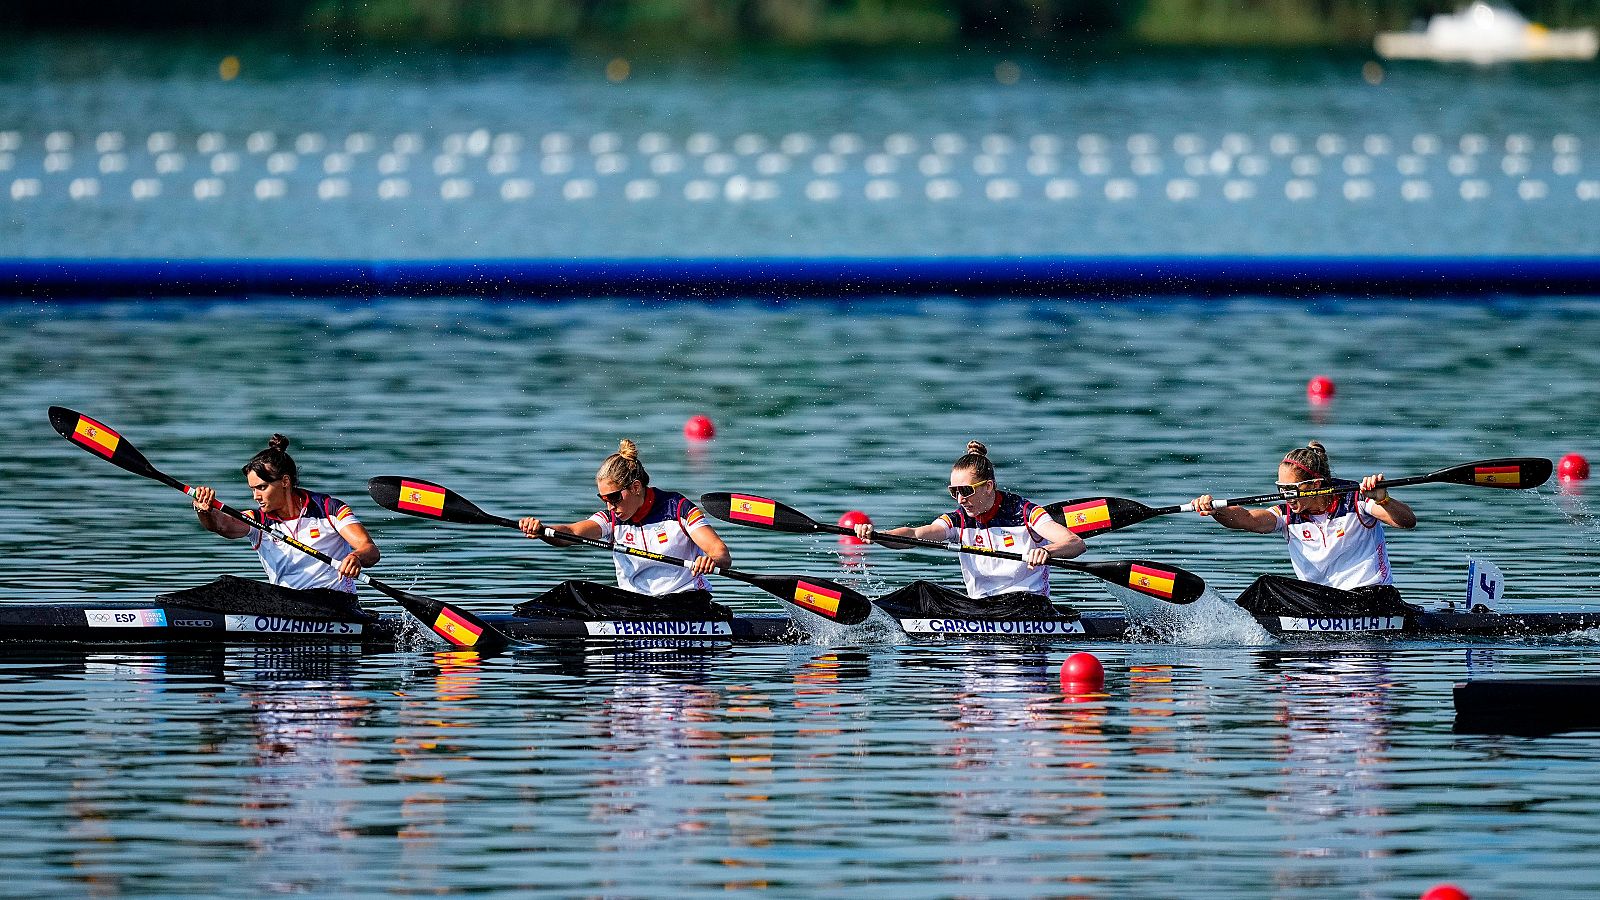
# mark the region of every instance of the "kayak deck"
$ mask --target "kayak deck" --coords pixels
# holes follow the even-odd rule
[[[90,603],[0,604],[0,644],[336,644],[372,647],[427,646],[433,643],[426,629],[405,613],[386,613],[372,621],[308,619],[202,610],[158,600]],[[609,641],[615,642],[796,643],[809,638],[791,617],[777,614],[739,615],[728,621],[590,621],[490,613],[481,617],[514,639],[536,642]],[[1600,627],[1600,611],[1469,612],[1462,610],[1433,610],[1422,613],[1404,628],[1397,622],[1358,617],[1304,620],[1313,627],[1286,629],[1280,623],[1257,618],[1270,632],[1285,637],[1305,635],[1375,638],[1551,636]],[[914,640],[1117,641],[1130,637],[1129,619],[1118,612],[1084,612],[1080,618],[1015,621],[980,619],[893,619],[880,610],[876,617]],[[1140,638],[1146,633],[1135,622],[1130,636]]]

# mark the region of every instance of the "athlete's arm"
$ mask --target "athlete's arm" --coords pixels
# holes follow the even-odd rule
[[[603,533],[600,524],[591,518],[563,525],[550,525],[535,517],[526,517],[518,520],[518,527],[528,537],[538,539],[557,547],[567,547],[575,545],[571,542],[545,536],[540,532],[547,527],[557,532],[564,532],[595,540],[601,539]]]
[[[1366,476],[1361,483],[1361,491],[1376,507],[1369,512],[1383,524],[1401,529],[1410,529],[1416,527],[1417,521],[1415,513],[1408,505],[1391,495],[1381,485],[1384,476],[1380,474]]]
[[[1277,517],[1271,509],[1258,509],[1243,507],[1230,507],[1212,508],[1213,496],[1205,493],[1193,501],[1197,513],[1204,517],[1211,517],[1227,528],[1263,534],[1273,533],[1277,528]]]
[[[195,488],[191,497],[194,510],[201,525],[207,530],[229,539],[237,539],[245,536],[252,530],[249,526],[213,508],[212,504],[215,499],[215,490],[205,486],[200,486]]]
[[[698,576],[710,573],[714,568],[732,566],[731,555],[725,543],[708,523],[689,532],[689,535],[696,545],[705,555],[694,560],[691,571]]]
[[[1027,561],[1032,567],[1044,564],[1046,558],[1071,558],[1081,555],[1088,547],[1082,538],[1048,516],[1044,516],[1032,527],[1035,532],[1049,542],[1044,546],[1031,549],[1027,555]]]
[[[876,531],[871,523],[864,523],[854,526],[857,538],[892,548],[905,548],[910,546],[892,541],[893,536],[909,537],[925,541],[944,542],[948,540],[950,531],[948,524],[942,518],[929,524],[920,526],[904,526],[890,529],[880,532]]]
[[[353,579],[364,569],[376,564],[382,556],[364,525],[357,523],[349,523],[339,527],[338,532],[352,548],[352,552],[339,562],[338,569],[342,577]]]

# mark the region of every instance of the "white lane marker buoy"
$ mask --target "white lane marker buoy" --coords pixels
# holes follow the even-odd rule
[[[836,182],[825,179],[817,179],[809,182],[804,190],[806,198],[814,202],[825,202],[837,200],[840,196],[840,188]]]

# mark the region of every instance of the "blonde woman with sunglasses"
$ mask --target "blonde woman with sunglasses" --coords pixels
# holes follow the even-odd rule
[[[605,507],[586,519],[571,523],[549,525],[553,530],[688,560],[689,568],[622,553],[613,554],[618,586],[623,592],[657,598],[671,596],[679,606],[710,604],[710,584],[705,576],[718,567],[728,567],[732,563],[730,551],[694,503],[678,493],[652,487],[634,441],[622,439],[618,451],[605,458],[596,475],[596,496]],[[572,547],[573,543],[543,535],[545,523],[535,517],[519,519],[519,527],[526,535],[557,547]],[[628,601],[625,596],[584,583],[584,591],[591,596],[603,596],[620,603]]]
[[[1263,534],[1283,533],[1298,580],[1264,574],[1239,597],[1238,604],[1250,611],[1270,615],[1287,613],[1332,614],[1407,612],[1393,583],[1386,547],[1384,528],[1412,529],[1418,522],[1413,510],[1382,487],[1383,474],[1368,475],[1359,482],[1359,491],[1318,493],[1321,489],[1354,486],[1354,482],[1333,478],[1326,446],[1313,440],[1304,447],[1289,450],[1278,466],[1277,489],[1303,494],[1271,508],[1214,507],[1212,494],[1201,495],[1193,503],[1198,512],[1231,529]]]
[[[982,442],[970,441],[966,453],[953,464],[947,491],[959,506],[925,525],[899,527],[877,532],[868,522],[854,528],[859,538],[895,548],[894,536],[960,544],[1024,555],[1023,562],[964,552],[959,557],[966,589],[965,596],[922,581],[877,600],[878,606],[893,606],[896,596],[916,594],[915,611],[929,616],[980,613],[988,617],[1004,617],[1008,610],[1020,617],[1056,614],[1051,610],[1048,558],[1073,558],[1085,551],[1085,541],[1050,517],[1044,508],[1021,496],[997,488],[995,468]]]

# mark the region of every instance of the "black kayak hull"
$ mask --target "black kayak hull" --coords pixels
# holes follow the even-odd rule
[[[386,613],[374,621],[297,619],[286,617],[206,611],[158,600],[147,602],[0,604],[0,645],[193,645],[318,644],[372,647],[429,646],[435,642],[427,630],[404,613]],[[537,642],[761,643],[796,643],[808,638],[790,617],[781,615],[742,615],[725,622],[638,621],[593,622],[569,619],[521,617],[509,614],[485,614],[481,617],[514,639]],[[1600,628],[1600,611],[1496,613],[1437,610],[1420,614],[1402,628],[1339,627],[1393,624],[1352,619],[1311,620],[1316,627],[1307,630],[1285,629],[1282,622],[1256,617],[1267,630],[1286,638],[1305,636],[1388,639],[1548,636]],[[1138,627],[1130,630],[1127,618],[1118,612],[1087,612],[1076,620],[1061,619],[1026,622],[962,619],[888,620],[914,640],[1060,642],[1156,638]]]

